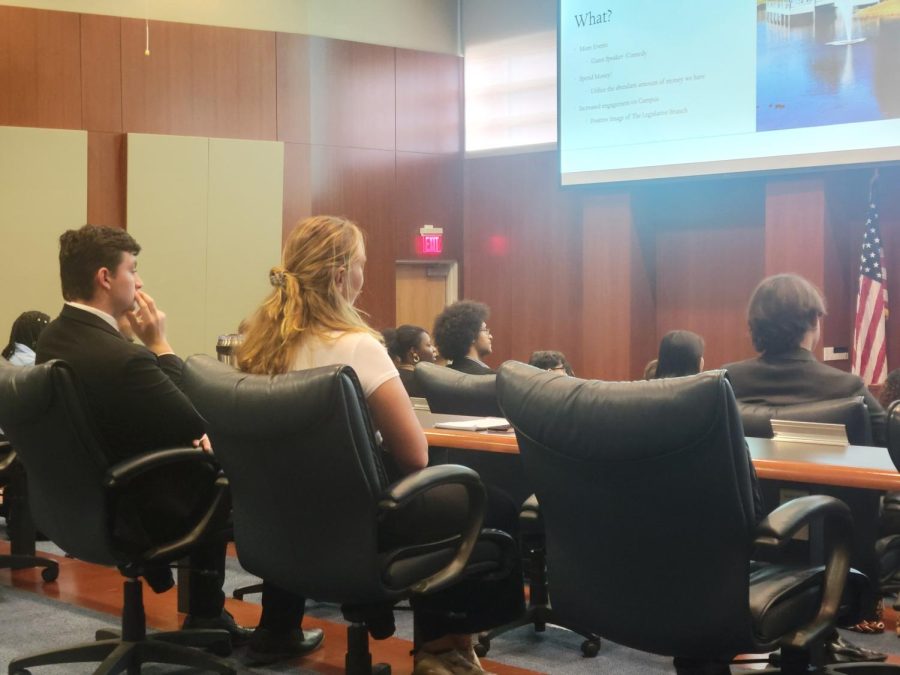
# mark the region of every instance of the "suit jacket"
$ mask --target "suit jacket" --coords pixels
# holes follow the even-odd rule
[[[476,375],[483,375],[494,374],[497,372],[469,357],[465,356],[453,361],[448,367],[461,372]]]
[[[98,433],[104,442],[111,463],[151,450],[169,447],[187,446],[204,434],[204,423],[185,394],[178,388],[184,363],[175,354],[158,357],[141,345],[130,342],[100,317],[70,305],[65,305],[58,318],[50,323],[38,339],[36,363],[42,363],[52,359],[63,359],[71,366],[81,384]]]
[[[736,398],[742,402],[780,406],[862,396],[868,411],[872,429],[873,441],[876,445],[884,445],[886,417],[884,410],[868,389],[860,377],[839,370],[818,361],[810,351],[799,347],[795,350],[775,355],[764,355],[723,366],[728,372]]]

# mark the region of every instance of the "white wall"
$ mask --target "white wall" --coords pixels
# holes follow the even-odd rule
[[[453,54],[459,54],[458,0],[215,0],[8,0],[0,4],[64,11],[151,19],[178,22],[305,34],[412,49]]]

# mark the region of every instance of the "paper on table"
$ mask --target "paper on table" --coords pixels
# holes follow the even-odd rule
[[[437,428],[457,430],[477,431],[490,430],[506,430],[510,428],[510,424],[505,418],[493,417],[480,418],[468,420],[447,422],[439,422],[434,425]]]

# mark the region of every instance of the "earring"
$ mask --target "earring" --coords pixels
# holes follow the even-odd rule
[[[419,358],[418,354],[414,353],[413,356],[413,361],[414,363],[418,363],[420,360],[420,356]]]

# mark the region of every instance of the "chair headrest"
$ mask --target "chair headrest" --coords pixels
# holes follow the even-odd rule
[[[548,372],[511,360],[500,367],[497,386],[500,405],[507,418],[516,420],[516,430],[547,446],[560,449],[574,459],[597,461],[636,461],[676,451],[703,438],[726,412],[726,392],[731,389],[723,371],[708,371],[694,376],[645,381],[623,382],[589,381]]]
[[[431,363],[424,362],[416,365],[414,377],[424,394],[432,413],[489,416],[500,416],[500,411],[497,403],[496,386],[497,376],[493,374],[477,375],[461,372]]]

